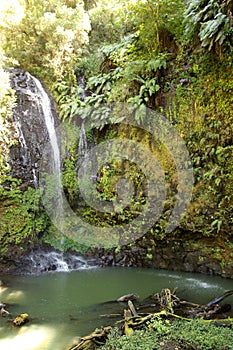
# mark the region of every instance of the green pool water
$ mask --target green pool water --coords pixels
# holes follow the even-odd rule
[[[170,272],[161,270],[133,268],[94,268],[90,269],[68,272],[60,272],[45,274],[37,276],[0,276],[0,280],[4,280],[5,286],[0,288],[0,301],[7,304],[8,310],[15,316],[21,313],[28,313],[31,318],[31,322],[20,328],[15,328],[4,318],[0,317],[0,350],[65,350],[77,336],[82,336],[91,332],[97,327],[111,323],[113,321],[100,316],[104,314],[121,311],[125,306],[110,302],[125,294],[132,293],[138,294],[142,300],[153,293],[159,292],[163,288],[173,288],[178,287],[177,295],[187,300],[200,303],[205,303],[222,294],[227,290],[233,289],[233,281],[218,277],[195,274]],[[233,305],[233,298],[231,297],[226,300]]]

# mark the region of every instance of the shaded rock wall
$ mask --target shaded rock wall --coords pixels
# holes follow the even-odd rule
[[[35,186],[38,176],[39,161],[41,161],[42,153],[44,146],[49,139],[42,108],[38,93],[38,88],[30,74],[19,69],[13,69],[8,71],[10,72],[12,88],[16,91],[17,103],[13,113],[14,120],[14,124],[16,131],[16,138],[18,143],[10,149],[10,156],[9,163],[11,167],[11,176],[21,179],[23,184],[22,187],[27,188],[28,185]],[[54,101],[50,97],[51,103],[51,107],[56,125],[58,122]]]
[[[9,69],[11,84],[16,93],[16,103],[10,123],[11,138],[14,141],[8,152],[4,155],[10,167],[10,174],[12,178],[21,179],[21,184],[18,190],[18,184],[14,185],[7,173],[5,182],[1,183],[0,214],[0,272],[9,273],[13,273],[16,267],[16,262],[22,255],[26,255],[31,249],[33,245],[37,244],[38,240],[44,233],[49,224],[47,216],[38,198],[38,194],[29,187],[37,187],[39,180],[39,170],[42,157],[46,158],[45,146],[49,141],[49,135],[46,124],[45,112],[45,105],[49,110],[55,126],[59,124],[55,108],[55,103],[51,98],[47,99],[47,104],[43,102],[43,97],[47,94],[39,81],[28,73],[18,69]],[[49,148],[47,147],[46,152],[50,152]]]
[[[135,243],[129,246],[124,246],[119,249],[112,249],[108,252],[100,251],[95,251],[94,255],[98,257],[100,264],[104,266],[125,266],[152,267],[160,269],[166,269],[175,271],[198,272],[208,274],[216,275],[233,279],[233,242],[227,241],[222,237],[215,238],[211,237],[204,237],[198,234],[180,232],[163,239],[156,239],[156,237],[151,235],[147,235]]]

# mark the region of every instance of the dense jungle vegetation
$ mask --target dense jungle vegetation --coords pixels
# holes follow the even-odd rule
[[[227,0],[61,0],[0,0],[0,200],[0,260],[14,249],[19,252],[38,242],[45,241],[59,249],[60,235],[50,221],[41,204],[40,189],[22,187],[22,181],[11,176],[11,170],[8,163],[9,150],[17,141],[13,121],[13,112],[16,101],[15,94],[10,85],[9,75],[5,68],[17,67],[27,71],[43,81],[47,89],[56,100],[60,120],[72,125],[77,115],[89,125],[87,132],[88,140],[91,144],[115,138],[123,139],[129,137],[154,153],[158,158],[166,175],[167,196],[163,214],[150,230],[151,237],[164,240],[172,235],[175,241],[177,233],[187,232],[206,238],[213,238],[212,254],[221,261],[223,268],[225,263],[219,245],[228,249],[224,259],[233,260],[233,229],[233,168],[232,145],[233,123],[233,81],[232,68],[233,0]],[[127,127],[121,123],[121,114],[109,112],[109,105],[120,103],[133,103],[137,125],[145,125],[147,116],[144,112],[146,107],[163,114],[184,140],[190,156],[194,173],[193,197],[188,210],[178,227],[172,234],[165,232],[166,223],[174,205],[178,181],[174,162],[159,141],[152,142],[150,135],[138,127]],[[121,225],[133,219],[144,205],[146,197],[142,189],[143,176],[136,168],[135,164],[114,162],[108,167],[103,168],[98,188],[101,198],[112,201],[116,195],[112,178],[123,175],[125,171],[136,187],[135,195],[129,208],[114,215],[102,214],[84,203],[78,190],[77,168],[78,156],[77,142],[70,146],[69,153],[63,164],[63,186],[71,207],[88,222],[100,227]],[[184,327],[179,324],[169,325],[160,320],[148,331],[136,331],[130,339],[111,334],[104,349],[153,349],[156,343],[158,348],[165,349],[161,336],[165,334],[169,342],[174,342],[174,334],[180,343],[198,349],[231,348],[231,336],[226,348],[225,329],[217,334],[214,328],[195,323]],[[63,249],[71,249],[83,252],[89,249],[66,237]],[[147,257],[150,261],[153,257],[153,247],[147,246]],[[85,78],[85,99],[82,98],[84,91],[80,83]],[[115,247],[118,252],[122,247]]]
[[[101,1],[57,0],[12,0],[7,2],[1,1],[0,93],[1,127],[0,136],[1,144],[0,163],[1,167],[0,208],[1,221],[0,244],[1,253],[5,253],[13,242],[21,249],[30,242],[34,242],[39,237],[56,245],[56,230],[51,226],[48,218],[41,208],[39,191],[32,188],[22,191],[20,179],[11,178],[7,158],[8,150],[15,142],[11,122],[15,101],[14,93],[10,87],[8,74],[3,68],[17,67],[28,71],[42,80],[57,102],[60,119],[72,123],[73,118],[78,115],[87,119],[93,130],[87,133],[91,143],[116,137],[122,138],[129,134],[132,140],[139,141],[159,156],[166,175],[168,197],[163,215],[150,231],[153,235],[164,238],[166,221],[174,205],[177,181],[174,163],[164,150],[162,145],[154,147],[148,135],[138,128],[128,129],[121,125],[119,115],[112,115],[110,119],[106,103],[132,103],[139,112],[145,106],[163,113],[183,138],[191,157],[195,180],[192,201],[187,213],[178,228],[216,239],[221,236],[230,245],[233,220],[233,198],[232,193],[233,173],[232,144],[233,121],[232,108],[233,97],[232,58],[232,18],[233,4],[231,0],[196,0],[192,1],[144,0],[105,0]],[[63,185],[72,208],[80,212],[85,220],[100,226],[105,224],[112,226],[126,222],[138,211],[145,201],[142,191],[138,190],[130,209],[114,216],[100,215],[92,208],[83,206],[77,208],[77,202],[81,201],[77,193],[78,183],[75,167],[77,160],[77,143],[70,148],[70,157],[65,160],[63,172]],[[104,169],[99,185],[101,196],[110,200],[115,196],[110,176],[122,173],[120,164],[112,164],[111,169]],[[129,175],[139,188],[135,175],[135,167],[124,163]],[[145,123],[146,113],[134,113],[139,125]],[[83,88],[79,85],[81,77],[85,77],[86,99],[82,99]],[[82,249],[74,242],[67,239],[65,248]],[[95,113],[85,112],[94,106]],[[104,125],[111,119],[111,125]]]

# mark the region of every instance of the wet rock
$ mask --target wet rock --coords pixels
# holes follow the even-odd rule
[[[2,307],[0,310],[0,313],[2,317],[6,317],[10,316],[10,314],[7,310]]]
[[[227,246],[224,241],[222,243],[216,240],[212,237],[204,237],[200,234],[195,234],[191,232],[185,232],[179,231],[173,236],[166,237],[162,239],[152,235],[148,234],[129,246],[123,246],[114,254],[113,249],[109,252],[101,251],[101,260],[104,265],[111,263],[113,255],[114,257],[114,265],[119,266],[130,267],[134,266],[141,267],[152,267],[160,269],[167,269],[175,271],[198,272],[206,274],[217,275],[229,278],[233,278],[233,258],[231,255],[231,245]],[[99,255],[98,251],[93,251],[93,256]],[[217,248],[218,255],[215,253]]]
[[[23,325],[28,322],[29,322],[29,315],[26,313],[24,313],[19,315],[12,321],[15,326],[19,327]]]
[[[44,145],[48,142],[49,138],[47,128],[45,123],[44,116],[38,94],[38,89],[31,75],[27,72],[17,69],[9,69],[11,80],[11,85],[16,93],[17,103],[13,113],[13,120],[12,125],[14,126],[15,132],[14,138],[19,142],[10,148],[9,163],[11,167],[11,176],[18,178],[22,180],[21,190],[24,191],[30,186],[35,187],[38,178],[39,166],[42,157],[42,153],[44,149]],[[50,98],[53,116],[56,124],[58,124],[58,120],[54,101]]]
[[[5,309],[6,305],[4,303],[0,302],[0,315],[3,317],[7,317],[11,314]]]
[[[38,247],[33,250],[26,255],[17,259],[17,267],[15,271],[16,274],[38,274],[47,272],[60,271],[66,271],[77,270],[85,268],[90,268],[97,265],[95,259],[86,259],[79,254],[71,253],[64,253],[60,251],[57,251],[53,248],[47,245],[42,246],[44,247]]]
[[[6,306],[6,305],[1,302],[0,303],[0,310]]]

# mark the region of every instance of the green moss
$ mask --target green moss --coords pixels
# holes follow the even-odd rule
[[[11,121],[16,99],[15,96],[15,91],[11,88],[9,75],[3,68],[5,56],[4,56],[0,44],[0,183],[5,174],[9,172],[9,167],[7,161],[7,157],[9,153],[9,149],[16,141],[14,135],[15,131]]]
[[[105,346],[101,347],[102,350],[122,349],[123,350],[152,350],[157,349],[157,350],[181,348],[186,349],[210,350],[233,349],[233,334],[230,328],[224,327],[217,327],[211,324],[205,324],[200,320],[193,320],[189,322],[185,321],[174,321],[172,322],[159,320],[155,320],[150,324],[149,324],[147,329],[138,330],[133,332],[131,336],[120,336],[119,330],[115,329],[111,332]]]
[[[24,193],[20,189],[20,181],[11,177],[7,177],[0,188],[0,196],[1,200],[0,205],[0,219],[1,223],[0,232],[0,245],[2,253],[6,253],[10,247],[15,245],[22,249],[35,242],[38,238],[46,229],[48,225],[48,218],[45,212],[41,209],[40,198],[40,191],[29,187]]]
[[[71,251],[83,254],[87,253],[89,251],[89,247],[80,244],[75,240],[73,240],[69,237],[67,237],[59,232],[58,232],[57,228],[52,225],[51,225],[43,236],[43,241],[56,249],[64,252]]]
[[[165,228],[175,203],[178,183],[176,164],[160,139],[155,141],[150,134],[139,128],[121,125],[122,117],[118,108],[112,108],[115,102],[135,102],[139,108],[135,112],[135,120],[142,125],[147,122],[147,114],[142,112],[147,107],[163,112],[174,128],[178,130],[185,142],[191,158],[195,179],[192,201],[186,214],[180,224],[181,230],[197,233],[204,238],[214,238],[213,247],[206,247],[203,253],[222,261],[222,249],[215,249],[219,243],[218,239],[221,235],[232,236],[233,210],[232,184],[233,180],[232,138],[233,130],[232,104],[233,100],[232,48],[226,43],[217,54],[199,47],[199,40],[192,42],[196,49],[187,48],[183,35],[184,29],[182,22],[185,9],[183,2],[179,1],[172,2],[164,1],[139,3],[127,1],[123,4],[118,0],[115,5],[95,4],[89,14],[92,20],[92,30],[90,36],[90,49],[77,64],[77,74],[86,74],[86,88],[92,93],[84,101],[80,101],[80,89],[74,83],[73,63],[69,62],[70,78],[64,77],[55,82],[55,91],[60,104],[61,116],[72,117],[81,111],[81,117],[86,119],[89,125],[95,125],[94,133],[96,143],[116,138],[121,139],[128,138],[140,144],[152,153],[160,164],[165,175],[167,196],[161,217],[150,230],[157,239],[166,240]],[[124,225],[137,217],[144,207],[147,199],[145,188],[147,174],[143,174],[135,164],[135,160],[120,162],[114,162],[100,170],[99,182],[95,185],[100,199],[109,201],[114,207],[117,197],[117,178],[127,176],[134,185],[134,197],[126,208],[112,213],[101,213],[85,204],[79,192],[79,182],[77,176],[77,134],[76,139],[69,149],[69,157],[65,159],[62,179],[65,193],[72,209],[84,220],[98,227]],[[39,204],[38,193],[30,189],[23,194],[11,178],[11,188],[1,188],[1,197],[0,216],[2,220],[0,239],[2,251],[7,249],[8,244],[19,243],[28,238],[32,239],[42,232],[47,232],[46,240],[58,247],[59,235],[51,224]],[[0,138],[6,140],[5,149],[0,152],[1,177],[7,175],[7,165],[4,150],[9,149],[11,142],[9,124],[14,100],[7,75],[1,70],[3,79],[0,88],[0,108],[2,113]],[[45,76],[40,67],[34,67],[39,76]],[[67,241],[66,246],[76,250],[74,242]],[[226,253],[223,258],[231,259],[233,253]],[[214,11],[213,2],[209,2],[208,9]],[[88,132],[88,139],[92,140],[92,132]],[[102,103],[111,102],[111,108]],[[156,25],[151,27],[151,17]],[[146,253],[151,257],[151,250]],[[228,36],[223,40],[228,41]]]

